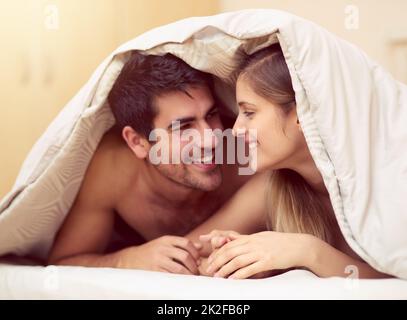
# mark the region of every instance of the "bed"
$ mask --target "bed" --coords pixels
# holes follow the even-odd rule
[[[206,17],[194,17],[154,29],[122,45],[104,60],[88,81],[64,108],[35,145],[26,159],[13,188],[0,202],[0,255],[32,256],[38,259],[46,259],[55,236],[76,196],[90,160],[103,134],[115,123],[106,100],[107,95],[132,50],[153,54],[172,53],[196,68],[213,74],[218,92],[229,112],[236,112],[233,83],[234,72],[242,53],[250,53],[276,42],[280,43],[289,68],[296,96],[297,112],[308,146],[328,190],[340,229],[349,245],[356,253],[377,270],[393,275],[394,279],[378,280],[359,280],[352,277],[321,279],[304,270],[295,270],[269,279],[236,281],[194,276],[187,276],[132,270],[98,269],[75,267],[46,267],[3,259],[0,264],[0,298],[45,299],[81,298],[170,299],[295,299],[306,298],[339,299],[407,298],[407,270],[407,199],[405,195],[407,183],[407,155],[399,150],[407,150],[407,87],[400,83],[357,48],[309,21],[281,11],[273,10],[245,10]]]
[[[0,264],[0,299],[143,299],[166,300],[182,299],[195,300],[242,300],[293,299],[407,299],[407,281],[396,279],[368,280],[360,280],[352,278],[334,278],[322,279],[305,270],[295,270],[273,277],[265,279],[232,280],[198,276],[179,275],[148,271],[134,270],[122,270],[107,268],[96,268],[53,266],[41,266],[25,265],[3,260]]]

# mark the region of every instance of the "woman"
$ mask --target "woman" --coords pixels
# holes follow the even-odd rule
[[[211,241],[214,250],[202,270],[214,276],[239,279],[248,278],[261,273],[294,268],[306,268],[321,277],[340,276],[348,276],[351,271],[354,277],[367,278],[377,278],[386,276],[371,267],[357,256],[347,244],[338,226],[326,187],[310,153],[296,113],[295,96],[289,72],[280,46],[276,44],[248,56],[239,69],[236,85],[236,95],[239,108],[239,114],[233,129],[235,133],[243,132],[246,141],[251,148],[257,147],[257,169],[259,173],[240,190],[231,201],[206,223],[192,232],[189,237],[195,240],[206,230],[217,229],[235,230],[236,232],[216,231],[201,237],[201,241]],[[250,129],[258,130],[256,141],[249,134]],[[256,167],[253,157],[251,166]]]

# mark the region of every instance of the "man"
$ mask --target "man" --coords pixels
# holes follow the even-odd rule
[[[182,163],[153,164],[149,156],[152,147],[158,142],[148,140],[152,130],[160,129],[170,133],[179,133],[189,129],[196,129],[202,136],[205,129],[223,129],[219,113],[212,92],[212,81],[210,75],[193,69],[181,60],[169,54],[162,56],[145,56],[135,52],[122,70],[109,95],[108,100],[116,120],[116,126],[106,133],[96,151],[87,171],[76,199],[57,237],[49,257],[50,264],[141,269],[187,274],[198,274],[199,256],[199,245],[193,243],[184,236],[210,217],[248,178],[238,176],[236,165],[218,165],[211,159],[202,160],[209,150],[213,153],[221,142],[216,136],[199,142],[202,157],[189,164]],[[181,152],[186,143],[173,134],[167,145],[169,151]]]

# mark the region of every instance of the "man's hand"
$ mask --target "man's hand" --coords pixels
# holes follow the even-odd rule
[[[186,238],[174,236],[163,236],[139,246],[126,248],[116,253],[117,263],[118,268],[136,269],[174,273],[180,274],[195,275],[199,274],[198,269],[200,258],[199,250],[201,246],[195,242],[195,244]]]
[[[198,238],[204,243],[206,243],[210,244],[211,249],[211,253],[212,252],[220,248],[227,243],[233,240],[239,236],[239,233],[234,231],[214,230],[208,234],[202,235]]]
[[[240,234],[234,231],[214,230],[208,234],[202,235],[199,238],[207,252],[210,254],[214,254],[218,250],[224,245],[229,242],[236,238]],[[201,263],[199,266],[199,271],[200,275],[207,276],[213,276],[215,272],[208,272],[208,259],[201,256]]]

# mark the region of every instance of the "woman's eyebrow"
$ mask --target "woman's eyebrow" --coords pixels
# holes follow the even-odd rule
[[[238,104],[240,107],[248,106],[255,107],[255,105],[245,101],[239,101]]]

